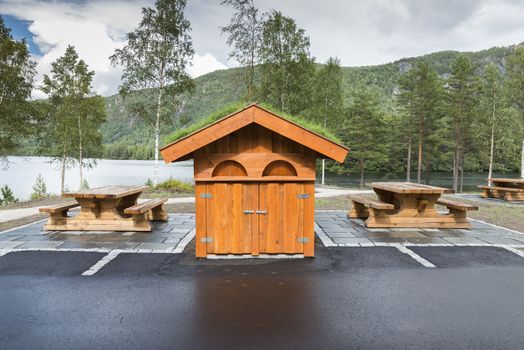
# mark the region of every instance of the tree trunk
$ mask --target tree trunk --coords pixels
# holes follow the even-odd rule
[[[494,149],[495,139],[495,131],[496,126],[495,122],[496,110],[496,95],[495,90],[494,90],[492,98],[492,108],[491,129],[491,134],[490,155],[489,162],[488,181],[488,185],[492,187],[493,184],[491,180],[493,172]]]
[[[80,186],[78,187],[82,188],[83,184],[83,152],[82,133],[81,122],[81,118],[82,117],[78,116],[78,124],[79,144],[79,168],[80,182]]]
[[[521,178],[524,178],[524,138],[522,144],[521,162]]]
[[[410,134],[408,139],[408,143],[407,162],[406,181],[409,182],[411,181],[410,170],[411,172],[411,161],[412,143],[412,135]]]
[[[359,160],[360,168],[360,188],[364,188],[365,183],[364,176],[364,160],[362,159]]]
[[[493,184],[491,180],[493,172],[493,167],[494,151],[495,131],[495,124],[494,122],[492,123],[491,134],[490,154],[489,160],[488,181],[488,185],[492,186]]]
[[[321,181],[321,185],[325,185],[325,159],[322,159],[322,168]]]
[[[417,182],[421,184],[422,161],[423,163],[423,145],[424,121],[423,116],[420,116],[419,123],[419,127],[418,148],[418,154],[417,175]]]
[[[456,145],[455,145],[454,149],[453,158],[453,183],[452,187],[454,191],[457,191],[458,189],[458,149]]]
[[[66,158],[65,154],[62,158],[61,167],[61,194],[65,193],[64,192],[65,186],[65,172],[66,162]]]
[[[155,187],[158,182],[159,155],[159,147],[160,125],[160,112],[162,100],[163,88],[162,83],[159,88],[157,103],[157,107],[155,124],[154,133],[155,137],[154,164],[154,170],[153,183]]]
[[[460,177],[459,186],[459,193],[461,193],[463,192],[464,174],[464,152],[461,148],[459,156],[460,158],[459,173]]]
[[[418,152],[418,156],[417,173],[417,182],[420,183],[421,183],[421,174],[422,166],[423,154],[422,156],[423,146],[422,132],[419,128]]]

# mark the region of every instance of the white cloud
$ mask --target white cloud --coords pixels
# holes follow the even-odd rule
[[[32,21],[29,29],[34,36],[34,41],[42,53],[42,57],[37,58],[38,62],[37,67],[39,81],[44,74],[50,73],[51,63],[64,54],[68,45],[73,45],[81,58],[85,60],[91,70],[95,71],[93,85],[96,92],[105,96],[116,93],[120,82],[121,68],[111,66],[109,56],[113,54],[115,49],[124,46],[126,34],[134,29],[138,24],[141,18],[141,7],[152,5],[152,1],[141,0],[119,1],[91,0],[84,3],[74,3],[63,1],[50,2],[34,0],[0,1],[0,13],[11,15],[23,20]],[[228,68],[220,62],[211,54],[207,53],[201,56],[195,55],[192,66],[187,71],[194,77],[218,69]],[[35,90],[32,98],[41,98],[46,96],[40,91]]]
[[[197,54],[193,57],[192,64],[187,70],[189,74],[193,77],[197,77],[216,70],[229,68],[226,65],[220,62],[210,53],[207,53],[201,56]]]
[[[402,58],[448,49],[469,51],[524,42],[524,0],[440,0],[436,1],[406,0],[335,0],[315,1],[293,0],[280,1],[272,0],[254,0],[262,13],[274,8],[295,19],[299,27],[304,28],[311,39],[311,52],[319,62],[325,62],[330,55],[339,57],[342,65],[350,66],[380,64]],[[49,71],[50,63],[63,54],[68,44],[74,45],[95,73],[94,85],[97,92],[104,95],[116,93],[122,71],[111,66],[108,58],[116,48],[124,44],[125,34],[133,30],[141,20],[141,7],[153,5],[154,0],[92,0],[73,2],[65,0],[0,0],[0,13],[12,15],[21,19],[31,21],[30,31],[35,35],[35,42],[44,54],[39,58],[38,69],[40,76]],[[236,62],[228,61],[226,36],[221,35],[219,27],[228,24],[232,11],[231,7],[221,6],[219,0],[192,0],[187,3],[186,14],[192,25],[192,37],[196,54],[188,71],[194,77],[219,69],[236,66]]]

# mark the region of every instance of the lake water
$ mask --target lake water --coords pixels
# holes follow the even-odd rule
[[[48,157],[8,157],[9,165],[7,169],[0,170],[0,186],[8,185],[13,191],[15,196],[21,200],[29,199],[38,174],[42,174],[49,193],[60,193],[60,169],[58,164],[50,164]],[[97,187],[111,185],[143,185],[148,178],[153,178],[153,167],[154,161],[140,160],[99,160],[96,167],[89,169],[84,169],[84,176],[90,187]],[[189,161],[167,164],[161,160],[159,170],[159,181],[165,180],[171,177],[187,182],[193,182],[193,162]],[[79,169],[77,167],[66,170],[66,184],[69,189],[74,190],[79,188]]]
[[[327,174],[325,180],[325,184],[334,186],[358,188],[360,184],[360,173],[353,173],[348,175],[343,175]],[[441,187],[452,188],[452,172],[433,172],[428,174],[424,173],[422,177],[422,183]],[[488,172],[468,172],[464,174],[464,183],[463,190],[466,192],[477,191],[477,185],[487,185]],[[367,172],[365,175],[365,183],[377,181],[405,181],[406,177],[406,173]],[[514,172],[506,173],[494,173],[493,176],[497,177],[520,178],[520,173]],[[411,175],[411,181],[416,182],[417,175],[415,171]]]
[[[37,177],[40,173],[45,180],[49,193],[60,193],[60,170],[58,164],[49,164],[49,158],[43,157],[8,157],[10,163],[7,170],[0,170],[0,186],[8,185],[20,200],[28,200]],[[94,169],[84,169],[84,175],[90,186],[95,187],[111,185],[143,185],[147,179],[153,177],[153,161],[139,160],[100,160]],[[185,182],[193,182],[193,161],[165,164],[161,160],[159,170],[159,181],[165,180],[172,177]],[[326,185],[358,188],[360,179],[358,173],[339,176],[331,174],[326,174]],[[439,172],[437,173],[424,174],[424,183],[450,188],[452,184],[452,172]],[[366,182],[381,181],[405,181],[405,173],[398,173],[367,172],[366,177]],[[475,191],[478,184],[486,184],[487,173],[465,173],[464,186],[464,191]],[[66,186],[72,190],[79,188],[79,172],[78,168],[67,169],[66,176]],[[496,173],[495,176],[520,178],[520,173]],[[412,181],[416,180],[416,173],[412,173]]]

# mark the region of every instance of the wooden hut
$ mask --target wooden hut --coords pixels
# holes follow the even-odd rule
[[[316,166],[316,158],[328,158],[341,162],[345,159],[349,149],[270,111],[256,104],[252,104],[178,140],[162,148],[161,153],[166,163],[194,159],[194,176],[196,192],[196,257],[205,257],[209,254],[302,254],[310,257],[314,256],[314,190]]]

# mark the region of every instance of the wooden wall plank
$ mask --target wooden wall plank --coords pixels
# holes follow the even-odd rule
[[[196,217],[196,238],[195,236],[196,244],[196,258],[202,258],[207,256],[207,250],[206,243],[202,242],[202,240],[206,235],[206,201],[209,199],[201,198],[201,194],[205,193],[207,185],[204,183],[196,183],[195,186]]]
[[[305,146],[339,162],[343,162],[348,152],[346,148],[340,146],[322,137],[316,135],[299,126],[278,117],[276,119],[273,114],[269,115],[265,110],[258,108],[254,108],[254,121],[260,125],[276,132]]]
[[[315,239],[314,228],[314,224],[315,186],[314,182],[304,183],[304,193],[309,194],[309,198],[303,200],[304,205],[303,212],[303,237],[308,238],[308,242],[303,244],[303,252],[304,256],[309,257],[314,257]]]

